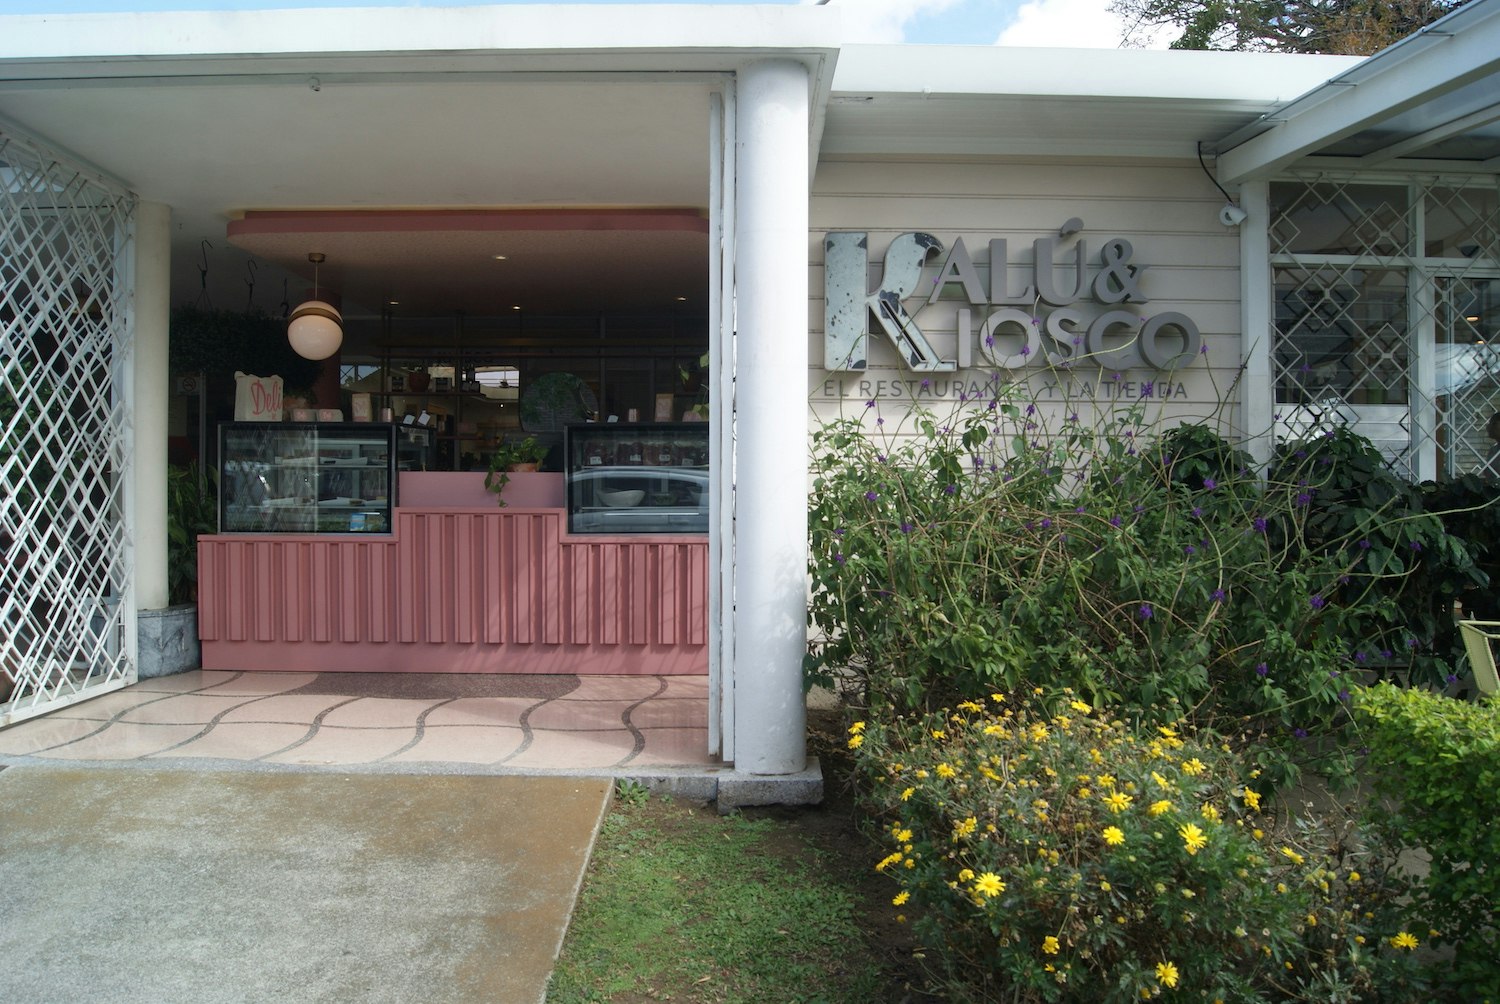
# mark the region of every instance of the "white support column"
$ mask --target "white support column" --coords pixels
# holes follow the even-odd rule
[[[139,609],[159,609],[168,605],[167,548],[167,461],[169,377],[168,338],[170,307],[170,207],[163,204],[140,202],[135,214],[133,325],[133,375],[129,391],[133,448],[133,539],[135,559],[135,598]]]
[[[1240,189],[1240,206],[1249,214],[1240,226],[1239,242],[1240,254],[1241,342],[1244,373],[1241,385],[1240,426],[1246,450],[1261,464],[1268,462],[1273,452],[1274,386],[1272,372],[1273,306],[1273,271],[1270,263],[1269,222],[1269,186],[1265,181],[1246,182]]]
[[[764,776],[798,773],[806,767],[806,715],[802,684],[802,661],[806,649],[807,485],[806,373],[808,368],[808,274],[806,251],[809,228],[809,80],[805,66],[792,61],[770,60],[751,64],[740,74],[737,88],[735,301],[736,305],[736,549],[734,630],[735,770]]]

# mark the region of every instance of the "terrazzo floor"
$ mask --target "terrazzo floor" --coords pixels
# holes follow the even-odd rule
[[[217,761],[221,764],[510,773],[583,773],[624,776],[655,769],[717,769],[721,764],[707,753],[707,678],[675,676],[613,677],[235,672],[201,670],[147,681],[0,730],[0,761],[168,762],[174,760]]]

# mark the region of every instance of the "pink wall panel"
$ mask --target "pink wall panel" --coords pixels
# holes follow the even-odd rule
[[[200,539],[200,622],[205,668],[568,673],[706,673],[707,543],[703,538],[566,536],[562,510],[514,508],[399,510],[390,537],[206,536]]]

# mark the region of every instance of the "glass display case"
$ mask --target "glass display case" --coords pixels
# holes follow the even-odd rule
[[[706,423],[604,424],[567,425],[564,439],[569,533],[708,533],[709,524],[709,427]]]
[[[219,532],[224,533],[257,532],[293,533],[390,533],[395,502],[397,443],[395,425],[367,423],[225,423],[220,426]]]

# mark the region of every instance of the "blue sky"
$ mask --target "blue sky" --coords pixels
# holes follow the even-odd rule
[[[1108,0],[830,0],[845,9],[845,26],[851,41],[1115,47],[1122,32],[1117,20],[1107,12]],[[467,6],[521,2],[517,0],[0,0],[0,13],[73,13],[170,10],[233,10],[322,7],[356,7]],[[723,3],[738,0],[654,0],[658,2]],[[759,0],[765,3],[798,3],[810,0]],[[637,0],[582,0],[600,3],[641,2]]]

